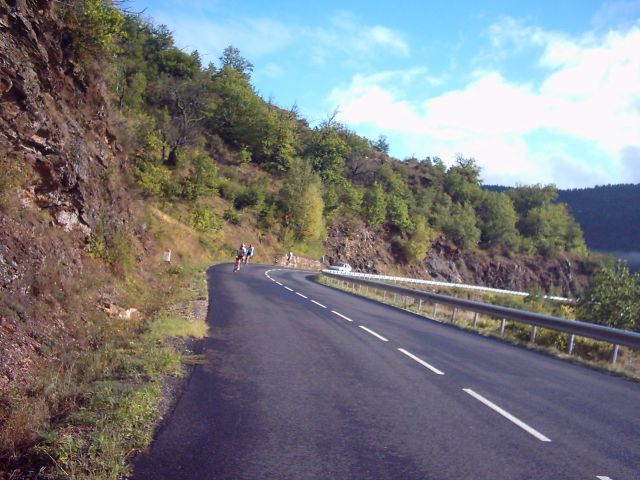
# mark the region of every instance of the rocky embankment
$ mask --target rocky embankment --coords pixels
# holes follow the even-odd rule
[[[128,208],[125,192],[117,187],[118,172],[124,167],[123,156],[110,127],[105,83],[74,61],[69,33],[60,20],[66,2],[16,0],[11,4],[0,0],[0,166],[4,180],[0,199],[0,389],[20,379],[33,363],[42,357],[43,345],[65,338],[73,341],[64,317],[75,314],[62,304],[69,296],[68,286],[84,272],[83,253],[90,235],[96,230],[121,229],[127,224]]]
[[[500,252],[477,251],[473,252],[463,252],[443,239],[437,239],[431,246],[424,261],[414,264],[398,264],[399,253],[395,248],[390,234],[382,228],[371,229],[364,227],[357,228],[353,233],[349,231],[342,225],[330,228],[326,249],[327,258],[330,263],[343,262],[349,263],[358,271],[383,274],[394,273],[414,277],[448,282],[473,284],[511,290],[528,291],[541,289],[546,292],[556,292],[568,296],[576,296],[586,288],[591,266],[584,261],[564,254],[551,257],[531,256],[516,254],[505,255]]]

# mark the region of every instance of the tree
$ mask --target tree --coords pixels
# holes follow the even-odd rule
[[[392,194],[389,198],[387,204],[387,217],[389,224],[395,227],[401,231],[413,231],[414,226],[410,219],[408,205],[405,199],[397,194]]]
[[[454,202],[476,204],[482,195],[482,190],[479,181],[479,177],[480,169],[477,165],[474,159],[466,159],[462,157],[458,157],[455,165],[449,168],[445,177],[445,190],[451,197]]]
[[[408,262],[422,262],[426,256],[432,241],[435,237],[435,233],[428,225],[424,218],[419,217],[416,222],[415,229],[409,240],[404,243],[403,248],[405,256],[405,260]]]
[[[478,225],[481,231],[481,240],[484,245],[490,247],[500,246],[513,247],[517,245],[519,236],[516,226],[517,215],[513,206],[511,199],[506,194],[488,191],[483,191],[482,198],[477,209],[478,221]]]
[[[232,68],[245,77],[247,81],[249,81],[254,68],[253,64],[243,57],[241,55],[239,49],[231,46],[226,47],[222,55],[219,59],[221,63],[222,70],[226,67]]]
[[[312,170],[308,162],[300,159],[294,159],[286,176],[280,195],[282,205],[284,212],[284,222],[285,227],[291,228],[298,240],[320,239],[325,235],[323,214],[324,206],[320,192],[320,179]]]
[[[476,247],[480,239],[481,232],[476,225],[476,216],[473,208],[468,204],[463,204],[453,203],[450,215],[444,224],[444,232],[461,248],[466,249]]]
[[[386,136],[381,134],[376,141],[372,141],[371,144],[372,148],[384,154],[388,155],[390,147]]]
[[[617,328],[632,329],[640,332],[640,273],[631,274],[626,264],[619,260],[613,267],[606,267],[601,269],[594,274],[590,287],[578,304],[578,318],[594,323]]]
[[[323,214],[324,204],[320,193],[318,184],[314,182],[309,185],[302,195],[301,201],[296,210],[296,231],[297,235],[300,240],[314,240],[324,238],[325,234],[325,228]]]
[[[384,221],[386,216],[387,202],[385,193],[381,186],[378,182],[374,182],[373,188],[366,189],[363,201],[363,215],[366,222],[370,227],[375,227],[381,225]]]

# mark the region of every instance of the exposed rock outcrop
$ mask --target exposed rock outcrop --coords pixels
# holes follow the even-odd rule
[[[403,264],[398,262],[399,252],[395,251],[391,233],[382,228],[370,229],[365,227],[349,228],[342,223],[330,229],[326,246],[327,258],[330,263],[343,262],[349,263],[358,271],[383,274],[391,273],[455,283],[465,283],[521,291],[542,290],[546,292],[556,292],[568,296],[574,296],[583,291],[587,284],[590,266],[583,261],[564,254],[552,257],[532,256],[517,254],[505,255],[500,252],[477,251],[473,252],[462,252],[453,245],[443,239],[437,239],[431,246],[424,261],[417,264]]]
[[[115,181],[124,164],[120,149],[110,128],[105,84],[80,67],[68,50],[69,36],[62,23],[59,10],[66,3],[41,0],[17,1],[12,4],[0,0],[0,166],[4,170],[0,175],[16,175],[22,178],[7,191],[0,191],[0,349],[0,389],[19,379],[38,358],[40,345],[69,334],[63,320],[65,313],[55,292],[64,288],[69,279],[82,275],[85,244],[91,232],[97,228],[124,228],[129,215],[126,197]]]

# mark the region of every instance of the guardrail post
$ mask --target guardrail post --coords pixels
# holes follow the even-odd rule
[[[504,336],[506,324],[506,319],[503,318],[501,324],[501,331],[500,333],[503,338]]]
[[[569,355],[572,355],[575,343],[575,334],[571,334],[569,343],[568,352]]]
[[[437,310],[438,304],[436,303],[434,303],[433,315],[435,319],[437,315]]]
[[[383,290],[382,297],[383,301],[385,301],[386,297],[386,290]]]
[[[396,293],[394,292],[393,296],[393,300],[392,300],[394,304],[396,301]]]
[[[422,299],[419,299],[418,311],[421,311],[422,303],[423,302]]]
[[[474,312],[473,323],[473,327],[476,328],[478,316],[478,312]]]
[[[451,323],[454,323],[457,310],[457,309],[455,306],[452,310],[451,321]]]
[[[530,341],[531,343],[535,343],[535,341],[537,333],[537,326],[533,326],[532,328]]]
[[[612,360],[612,364],[616,364],[617,362],[619,350],[619,346],[617,343],[614,347]]]

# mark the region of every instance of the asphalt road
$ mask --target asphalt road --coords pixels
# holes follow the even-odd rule
[[[231,264],[209,269],[210,309],[207,317],[212,331],[203,348],[206,363],[197,367],[171,418],[157,436],[149,452],[136,462],[134,479],[478,479],[504,480],[640,479],[640,385],[446,325],[312,282],[306,273],[253,265],[233,275]]]

